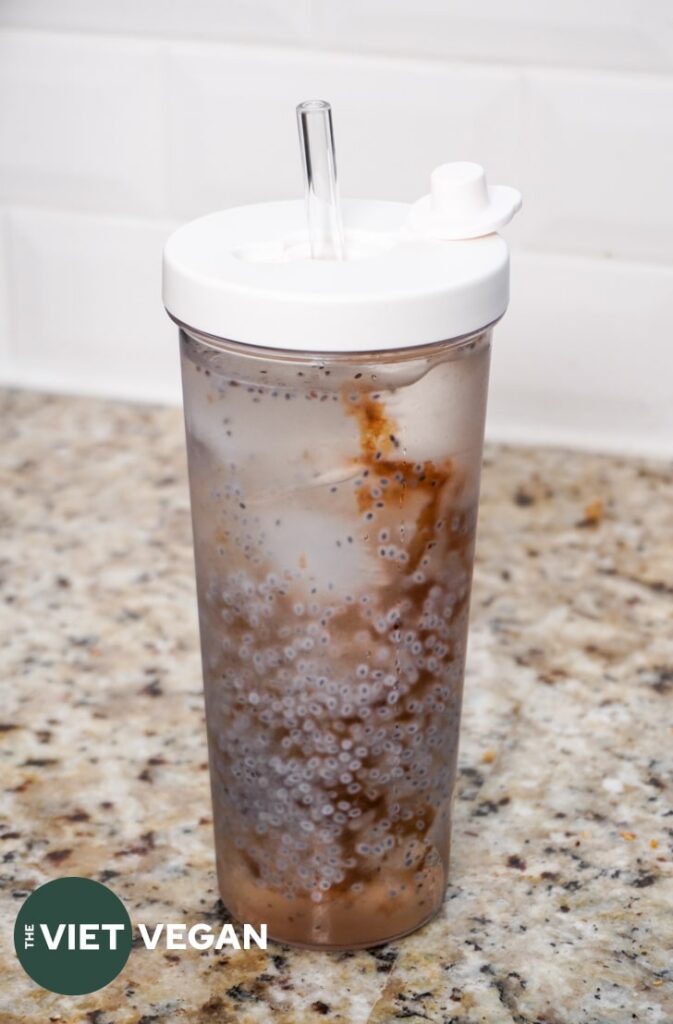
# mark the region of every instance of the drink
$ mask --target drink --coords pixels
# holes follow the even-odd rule
[[[165,305],[179,324],[218,877],[222,899],[234,916],[255,926],[265,922],[272,939],[321,948],[351,948],[385,942],[417,928],[439,908],[446,885],[492,324],[503,314],[507,300],[507,249],[488,219],[514,213],[518,193],[487,189],[475,165],[449,165],[433,176],[433,204],[349,203],[343,210],[345,234],[334,246],[329,234],[342,221],[326,200],[312,196],[319,257],[301,234],[301,204],[279,203],[222,212],[185,226],[168,243],[165,258]],[[467,184],[468,202],[455,200]]]
[[[219,878],[223,900],[237,918],[268,924],[270,934],[295,942],[334,946],[370,945],[413,929],[437,909],[446,885],[450,830],[490,342],[488,330],[467,340],[370,359],[314,359],[250,354],[240,345],[219,349],[184,332],[181,344]]]

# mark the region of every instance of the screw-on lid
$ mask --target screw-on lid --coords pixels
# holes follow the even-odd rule
[[[201,332],[233,341],[275,348],[316,352],[361,352],[423,345],[472,333],[500,318],[508,303],[509,259],[505,241],[491,232],[511,218],[522,202],[515,189],[487,189],[482,169],[472,164],[449,164],[437,169],[432,176],[432,195],[412,205],[377,201],[343,201],[346,260],[311,260],[303,202],[291,201],[252,205],[218,212],[186,224],[171,235],[164,250],[163,301],[172,318]]]

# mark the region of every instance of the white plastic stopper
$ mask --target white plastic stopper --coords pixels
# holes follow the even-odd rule
[[[480,237],[492,233],[508,222],[521,207],[521,194],[515,189],[505,186],[488,186],[483,168],[479,164],[468,162],[457,162],[441,165],[431,173],[431,192],[413,205],[409,223],[412,231],[426,236],[454,240]]]

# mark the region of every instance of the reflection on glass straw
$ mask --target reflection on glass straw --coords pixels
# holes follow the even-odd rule
[[[312,259],[345,259],[345,251],[337,182],[336,163],[331,108],[329,102],[317,100],[303,102],[297,106],[297,116],[305,180],[307,215]]]

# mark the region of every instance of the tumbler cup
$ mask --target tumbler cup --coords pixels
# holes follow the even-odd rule
[[[369,946],[404,935],[428,920],[440,907],[448,878],[451,823],[492,327],[507,307],[508,248],[492,230],[515,212],[521,200],[513,189],[488,189],[480,167],[459,163],[435,171],[431,196],[414,205],[355,201],[342,204],[344,259],[313,259],[301,202],[270,203],[223,211],[180,228],[166,244],[164,304],[179,327],[218,878],[223,902],[238,920],[267,926],[270,937],[299,945],[333,949]]]

